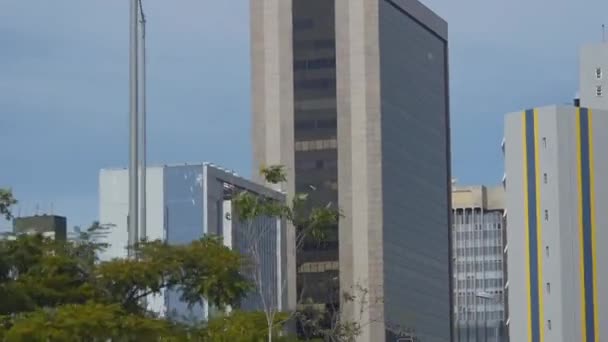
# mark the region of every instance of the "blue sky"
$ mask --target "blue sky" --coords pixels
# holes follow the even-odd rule
[[[69,225],[86,225],[97,217],[97,177],[100,168],[127,165],[128,81],[128,2],[124,0],[0,0],[0,186],[11,186],[21,203],[15,210],[23,215],[49,211],[68,216]],[[537,105],[570,102],[577,88],[578,49],[581,44],[600,41],[602,21],[608,23],[608,0],[573,1],[569,0],[424,0],[425,4],[450,22],[450,40],[453,175],[462,183],[497,183],[502,175],[501,145],[503,113]],[[195,0],[144,0],[148,19],[149,66],[148,70],[149,160],[155,164],[191,161],[211,161],[250,175],[250,97],[248,0],[213,1]]]

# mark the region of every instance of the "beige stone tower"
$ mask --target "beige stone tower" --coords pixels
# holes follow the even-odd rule
[[[360,341],[394,341],[400,338],[415,337],[424,342],[450,342],[451,326],[450,301],[450,169],[447,23],[416,0],[251,0],[253,137],[255,167],[272,164],[287,165],[290,183],[284,189],[291,195],[297,192],[310,192],[319,203],[333,202],[344,212],[344,218],[326,243],[308,246],[288,260],[294,278],[296,258],[300,267],[290,288],[291,303],[295,306],[297,297],[311,298],[315,303],[340,304],[340,290],[367,297],[343,306],[344,317],[359,321],[364,326]],[[369,292],[362,294],[352,288],[362,288]]]

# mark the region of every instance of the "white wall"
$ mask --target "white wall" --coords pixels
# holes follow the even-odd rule
[[[111,245],[102,255],[102,260],[108,260],[114,258],[127,257],[126,249],[128,238],[127,227],[128,205],[128,169],[109,169],[100,171],[99,182],[99,218],[101,224],[110,226],[110,231],[106,241]],[[164,194],[163,167],[149,167],[146,181],[147,187],[147,236],[148,240],[164,239]]]
[[[150,167],[148,169],[146,182],[147,186],[146,192],[147,204],[147,210],[146,214],[147,220],[147,239],[151,241],[156,240],[165,240],[164,225],[165,216],[164,191],[164,168],[160,167]],[[164,315],[166,311],[165,304],[164,294],[153,296],[148,296],[148,309],[161,315]]]
[[[100,224],[109,226],[110,230],[106,242],[111,245],[101,254],[101,260],[109,260],[113,258],[119,258],[128,256],[126,250],[128,238],[127,226],[128,206],[128,173],[126,169],[118,170],[101,170],[99,177],[99,216]]]
[[[596,109],[608,110],[608,43],[602,43],[598,44],[590,44],[581,48],[580,55],[580,66],[579,70],[580,84],[580,96],[581,106]],[[602,96],[597,96],[597,86],[602,86]],[[596,72],[596,68],[601,68],[601,77],[597,79]]]

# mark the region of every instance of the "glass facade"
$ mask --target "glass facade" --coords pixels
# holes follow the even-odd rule
[[[405,333],[412,341],[441,342],[450,341],[449,212],[449,141],[447,66],[447,42],[391,1],[381,0],[380,5],[380,61],[382,146],[384,286],[385,319],[387,323],[387,341],[395,341]]]
[[[449,342],[451,318],[450,299],[449,161],[449,147],[447,42],[390,0],[379,0],[379,19],[382,186],[384,305],[388,341],[403,340],[434,342]],[[295,187],[297,192],[309,193],[314,204],[324,205],[330,202],[338,206],[338,162],[336,78],[335,0],[293,0],[292,12],[293,26],[294,123]],[[339,304],[338,237],[337,228],[330,240],[322,244],[309,242],[297,256],[298,274],[298,298],[312,299],[314,303]]]
[[[204,220],[203,205],[203,169],[200,165],[196,166],[190,166],[164,167],[164,183],[163,187],[165,214],[165,236],[168,244],[186,244],[199,239],[203,236],[203,224]],[[181,292],[176,290],[171,290],[165,292],[165,303],[167,315],[186,321],[199,320],[206,316],[204,307],[200,304],[189,309],[187,304],[180,300]]]
[[[293,44],[294,100],[295,174],[296,191],[300,193],[309,193],[314,204],[321,205],[332,203],[337,206],[338,195],[337,180],[337,125],[335,27],[335,0],[293,0]],[[337,269],[311,267],[319,264],[339,261],[337,228],[324,243],[312,242],[306,243],[297,255],[298,275],[298,298],[310,299],[314,302],[336,305],[339,301],[338,290],[339,286]]]
[[[502,210],[486,211],[480,208],[460,208],[453,210],[453,225],[452,234],[453,248],[454,292],[455,342],[504,341],[505,300],[504,239],[505,221]]]
[[[283,281],[278,281],[279,275],[277,253],[278,246],[277,242],[277,231],[280,227],[277,218],[265,217],[260,217],[250,222],[240,222],[231,210],[225,210],[222,215],[230,215],[229,225],[228,229],[232,229],[232,249],[237,250],[248,258],[249,262],[245,267],[245,273],[257,288],[241,301],[239,309],[244,310],[259,310],[265,307],[280,307],[279,296],[284,286]],[[230,205],[230,199],[227,199],[225,208]]]
[[[252,255],[253,246],[255,245],[256,257],[249,260],[260,265],[248,264],[250,268],[244,270],[259,287],[241,301],[239,308],[243,310],[258,310],[264,307],[261,296],[265,299],[264,304],[270,307],[277,307],[284,285],[280,280],[278,241],[278,231],[281,227],[280,221],[275,218],[261,217],[249,222],[241,222],[232,214],[231,199],[235,192],[245,190],[242,186],[229,183],[216,175],[222,174],[206,165],[164,167],[165,236],[168,244],[185,244],[202,238],[205,233],[229,238],[224,235],[229,230],[231,239],[229,246],[247,257]],[[179,319],[190,321],[194,319],[199,320],[207,316],[205,311],[209,309],[209,316],[213,316],[218,309],[205,305],[196,305],[190,309],[181,299],[179,289],[165,292],[165,303],[167,314]],[[261,281],[252,277],[253,272],[257,270],[259,266]],[[205,174],[204,169],[210,170]],[[245,189],[254,193],[252,189]]]

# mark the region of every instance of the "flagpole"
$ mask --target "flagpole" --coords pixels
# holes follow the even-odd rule
[[[140,17],[141,29],[141,62],[142,64],[140,69],[141,73],[141,82],[140,86],[141,96],[141,190],[141,199],[140,197],[141,205],[140,230],[139,234],[140,239],[147,239],[147,199],[146,190],[147,186],[146,182],[147,176],[147,113],[146,86],[146,20],[141,2],[141,0],[139,0],[141,19]]]
[[[130,135],[129,158],[129,201],[128,224],[128,243],[130,247],[138,242],[138,215],[139,217],[138,206],[138,181],[139,183],[138,168],[139,161],[138,154],[139,145],[138,136],[138,34],[139,0],[130,0],[130,83],[129,95],[130,109]]]

